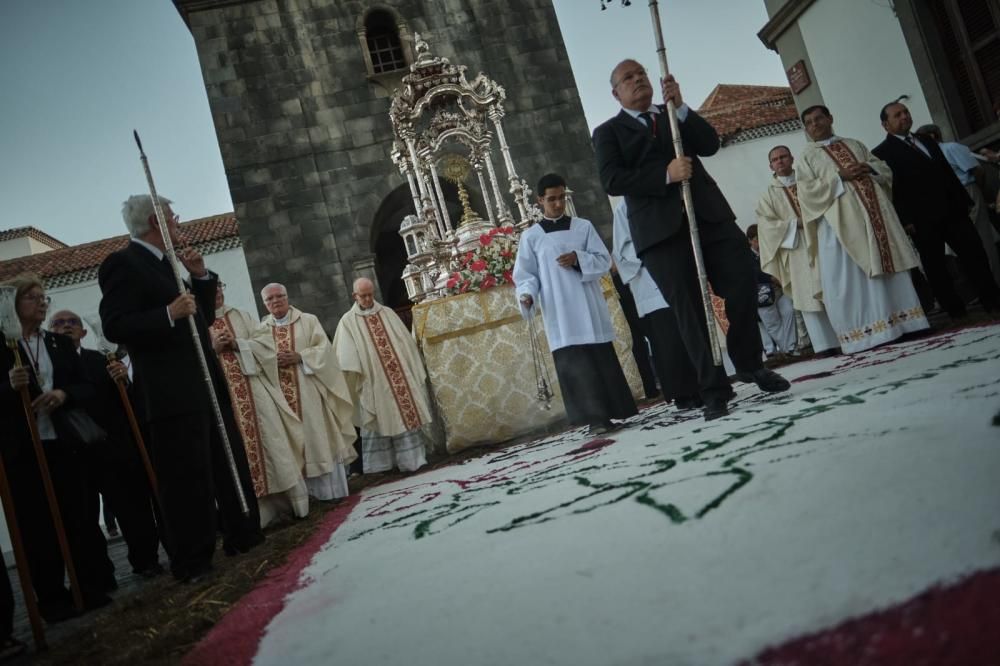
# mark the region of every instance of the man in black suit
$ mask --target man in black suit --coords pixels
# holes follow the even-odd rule
[[[986,254],[969,214],[973,202],[950,166],[937,143],[911,134],[912,119],[906,106],[897,101],[884,106],[879,115],[888,136],[872,152],[891,167],[893,204],[903,225],[914,238],[927,277],[938,301],[953,319],[966,315],[966,306],[955,289],[945,263],[945,242],[953,249],[976,290],[986,312],[994,312],[1000,309],[1000,291],[990,271]]]
[[[107,435],[106,439],[89,447],[85,452],[90,514],[96,523],[100,514],[100,496],[106,504],[113,505],[125,540],[128,546],[128,558],[134,572],[145,577],[154,577],[164,571],[158,560],[159,539],[153,509],[151,489],[115,382],[109,374],[109,362],[104,353],[82,347],[81,341],[88,333],[80,316],[70,310],[62,310],[51,315],[49,329],[67,336],[73,341],[88,380],[94,387],[95,397],[86,410]]]
[[[676,314],[682,338],[697,371],[706,420],[726,415],[731,388],[723,369],[713,364],[702,300],[680,185],[685,179],[690,181],[707,275],[715,293],[724,299],[730,326],[727,337],[728,352],[737,369],[736,377],[770,392],[788,390],[788,381],[762,366],[762,347],[756,319],[757,305],[753,261],[746,240],[727,201],[697,156],[712,156],[719,148],[719,137],[711,125],[683,103],[679,86],[670,76],[661,83],[664,99],[672,99],[677,109],[686,157],[676,157],[665,107],[652,104],[653,89],[643,65],[628,59],[616,66],[611,75],[612,94],[622,106],[621,112],[595,129],[593,138],[601,181],[609,195],[626,197],[629,214],[629,225],[637,254]]]
[[[263,540],[258,511],[243,443],[235,423],[225,381],[212,348],[207,328],[215,319],[214,305],[218,276],[206,269],[203,258],[191,248],[177,251],[178,258],[191,275],[190,290],[179,295],[150,195],[135,195],[125,202],[122,213],[132,239],[126,248],[110,255],[100,266],[98,277],[103,296],[99,309],[106,338],[127,345],[133,365],[133,381],[148,423],[150,453],[157,477],[167,542],[170,546],[172,574],[180,581],[199,581],[211,568],[217,525],[217,504],[227,555],[246,551]],[[213,390],[220,405],[240,483],[234,482],[207,390]],[[187,321],[188,315],[195,318],[199,342],[208,364],[212,386],[207,387]],[[179,241],[178,219],[165,198],[160,199],[173,243]],[[248,516],[242,513],[238,492],[243,495],[249,508]]]

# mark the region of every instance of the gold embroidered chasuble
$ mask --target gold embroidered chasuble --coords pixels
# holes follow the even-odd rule
[[[269,332],[251,314],[226,306],[210,328],[217,332],[228,330],[239,344],[241,350],[227,350],[218,355],[227,383],[237,423],[243,438],[257,498],[287,491],[299,483],[302,475],[294,451],[302,448],[303,429],[299,418],[287,405],[278,387],[278,370],[273,351],[273,341]]]
[[[767,190],[759,200],[755,210],[762,270],[778,279],[784,292],[791,298],[795,309],[802,311],[817,312],[823,310],[821,282],[815,248],[818,244],[816,224],[803,225],[795,184],[785,187],[777,178],[773,178]],[[792,224],[796,224],[794,247],[786,248],[781,246]]]
[[[892,173],[887,164],[877,158],[860,142],[852,139],[838,138],[826,145],[822,142],[810,142],[795,163],[797,192],[802,214],[807,226],[822,217],[831,225],[839,241],[853,261],[870,277],[909,270],[918,265],[917,256],[897,216],[891,200]],[[876,173],[854,181],[842,182],[838,169],[855,162],[867,163]],[[815,259],[816,250],[811,248],[810,254]]]
[[[275,351],[297,351],[303,360],[298,365],[281,368],[278,372],[278,384],[288,406],[301,419],[304,435],[304,444],[298,455],[302,475],[307,479],[332,473],[335,464],[348,464],[358,456],[353,446],[355,432],[352,423],[352,401],[345,379],[328,338],[318,318],[293,307],[289,309],[287,325],[278,325],[272,315],[267,315],[262,321],[272,336]]]
[[[398,316],[390,309],[376,303],[370,310],[363,310],[356,304],[340,319],[333,342],[339,362],[346,375],[355,400],[360,427],[383,436],[396,436],[416,429],[432,420],[426,384],[426,371],[414,339]]]

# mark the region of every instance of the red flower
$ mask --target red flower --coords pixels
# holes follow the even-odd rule
[[[500,256],[506,258],[513,256],[513,252],[511,250],[507,249],[508,250],[503,250],[500,252]]]
[[[496,285],[496,278],[492,275],[487,275],[482,281],[481,285],[481,289],[484,289],[492,287]]]
[[[503,273],[503,277],[504,281],[513,284],[514,281],[512,275],[512,271],[508,270],[504,270]]]
[[[507,227],[502,227],[501,229],[503,233],[508,235],[513,234],[514,230],[514,226],[505,226]]]
[[[499,233],[501,232],[500,228],[494,227],[487,234],[491,237],[495,236]]]
[[[473,262],[470,267],[471,270],[477,272],[482,272],[486,269],[487,265],[485,261],[480,259]]]
[[[489,246],[492,241],[492,236],[488,234],[480,235],[480,242],[482,246]]]
[[[470,285],[470,281],[468,280],[464,280],[461,284],[460,289],[460,293],[464,293],[468,291]]]
[[[460,262],[462,266],[463,266],[467,265],[469,261],[471,261],[474,255],[473,252],[468,252],[461,258]]]
[[[453,273],[447,282],[446,286],[449,290],[455,287],[460,279],[459,273]]]

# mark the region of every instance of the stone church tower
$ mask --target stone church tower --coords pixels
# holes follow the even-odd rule
[[[292,304],[319,316],[331,335],[341,314],[351,306],[351,284],[357,276],[374,277],[385,305],[404,310],[409,303],[400,276],[407,259],[398,231],[402,217],[414,211],[409,187],[390,158],[393,137],[388,113],[391,95],[414,60],[414,33],[429,43],[433,53],[467,66],[471,77],[481,70],[505,87],[507,94],[504,128],[517,171],[531,186],[549,170],[563,174],[572,189],[577,210],[610,236],[610,210],[597,176],[588,129],[551,0],[174,0],[195,40],[254,290],[272,281],[286,283]],[[455,187],[445,186],[445,197],[456,218],[462,213]],[[467,184],[476,211],[486,215],[477,183]]]

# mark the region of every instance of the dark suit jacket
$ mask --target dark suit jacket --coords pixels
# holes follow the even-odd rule
[[[187,320],[181,319],[170,324],[166,308],[178,295],[176,283],[169,266],[155,257],[148,249],[131,242],[126,248],[110,255],[100,266],[98,277],[103,296],[99,309],[105,336],[109,341],[126,344],[132,361],[135,390],[148,420],[153,421],[199,411],[211,411],[211,405]],[[210,279],[191,280],[191,290],[198,304],[198,312],[195,316],[199,336],[214,385],[224,389],[216,392],[220,402],[228,399],[223,377],[209,340],[208,327],[215,319],[214,303],[218,276],[210,272]]]
[[[88,405],[94,394],[93,386],[87,381],[81,361],[70,338],[60,334],[44,331],[43,339],[53,365],[53,388],[63,390],[67,396],[66,402],[51,414],[57,437],[71,445],[76,439],[75,432],[66,421],[67,410]],[[13,389],[9,380],[9,371],[14,365],[14,354],[4,345],[0,350],[0,366],[2,370],[0,381],[0,418],[4,424],[0,442],[6,457],[11,461],[22,455],[33,455],[30,431],[19,392]],[[32,400],[42,393],[35,373],[22,344],[21,357],[30,373],[29,394]]]
[[[871,152],[887,163],[892,171],[892,185],[893,203],[902,224],[918,227],[951,219],[967,217],[972,202],[965,189],[956,176],[936,142],[916,137],[917,141],[926,148],[931,155],[930,159],[893,135],[887,135],[886,139]]]
[[[675,157],[670,129],[665,112],[659,115],[656,124],[657,136],[640,120],[633,118],[623,109],[619,114],[596,128],[593,137],[600,178],[607,194],[625,196],[628,208],[630,229],[637,254],[674,235],[684,227],[683,206],[680,182],[666,185],[666,168]],[[735,216],[722,193],[697,156],[710,156],[716,153],[721,143],[713,127],[693,110],[689,110],[685,121],[680,124],[684,152],[693,159],[692,194],[699,224],[735,221]]]

